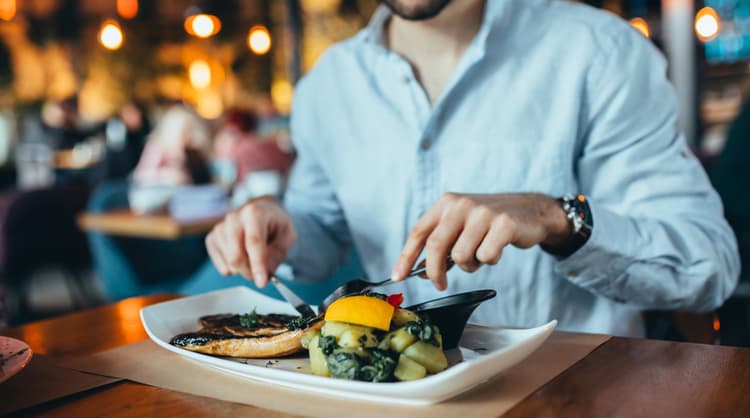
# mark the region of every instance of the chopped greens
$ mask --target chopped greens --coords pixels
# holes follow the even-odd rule
[[[327,363],[329,371],[333,377],[355,380],[375,382],[394,381],[393,373],[397,364],[398,353],[391,350],[374,349],[370,351],[370,356],[362,356],[352,352],[340,350],[336,351],[327,357]]]
[[[258,316],[255,308],[250,312],[240,315],[239,319],[240,321],[240,325],[245,328],[257,328],[260,324]]]
[[[410,321],[405,324],[405,327],[408,333],[418,338],[422,341],[438,347],[440,346],[436,336],[437,333],[435,327],[427,320],[423,319],[418,321]]]
[[[374,349],[370,351],[371,354],[370,363],[361,367],[358,376],[358,380],[376,382],[393,381],[393,373],[397,364],[398,353],[391,350],[386,350]]]
[[[360,357],[351,352],[339,351],[333,354],[332,354],[327,357],[327,363],[329,371],[333,377],[342,378],[350,380],[356,380],[360,366]]]
[[[277,360],[270,360],[266,362],[265,367],[268,368],[273,366],[280,362]]]
[[[318,346],[326,356],[332,354],[337,345],[336,337],[332,336],[325,336],[321,335],[319,339]]]
[[[294,319],[287,323],[287,329],[291,331],[294,330],[304,329],[307,328],[309,321],[313,318],[309,317],[299,317]]]

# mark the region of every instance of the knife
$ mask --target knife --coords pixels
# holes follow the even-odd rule
[[[270,279],[271,282],[286,301],[291,304],[298,313],[300,313],[302,317],[307,318],[314,317],[317,315],[310,306],[281,281],[277,277],[273,276]]]

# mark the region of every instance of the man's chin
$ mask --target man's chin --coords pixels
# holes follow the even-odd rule
[[[420,20],[427,20],[435,17],[440,14],[451,0],[425,0],[419,4],[411,4],[417,2],[406,0],[380,0],[390,8],[393,13],[404,19],[417,21]]]

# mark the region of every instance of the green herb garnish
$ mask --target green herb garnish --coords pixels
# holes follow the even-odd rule
[[[239,319],[240,321],[240,325],[245,328],[256,328],[260,325],[258,316],[255,307],[251,312],[240,315]]]
[[[291,331],[294,330],[303,329],[307,328],[308,325],[311,318],[309,317],[299,317],[294,319],[287,323],[287,329]]]

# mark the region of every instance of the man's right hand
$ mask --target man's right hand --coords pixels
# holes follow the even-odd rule
[[[243,206],[227,214],[223,221],[216,225],[204,240],[211,260],[222,275],[238,274],[255,281],[256,286],[263,287],[268,283],[269,272],[273,273],[286,256],[289,250],[296,240],[297,236],[289,215],[283,209],[277,199],[267,196],[263,196],[250,201]]]

